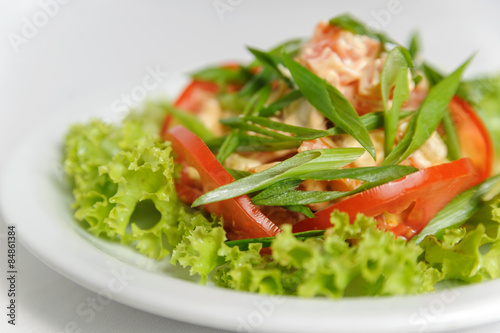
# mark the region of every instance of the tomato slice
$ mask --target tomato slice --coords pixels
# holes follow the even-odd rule
[[[219,89],[217,83],[198,80],[192,80],[188,86],[183,91],[174,104],[175,107],[180,108],[192,113],[197,113],[206,99],[208,95],[217,93]],[[181,200],[187,203],[192,204],[197,198],[203,194],[203,190],[200,185],[193,181],[188,175],[186,162],[182,162],[180,178],[175,185],[177,193]],[[165,141],[169,129],[173,123],[173,118],[171,114],[168,114],[165,119],[161,131],[161,136]]]
[[[438,212],[458,194],[479,183],[481,179],[469,158],[463,158],[452,162],[430,167],[416,172],[397,180],[373,188],[348,198],[316,213],[314,218],[309,218],[301,221],[292,228],[294,232],[325,229],[331,227],[330,216],[332,212],[336,210],[348,213],[352,222],[356,218],[356,214],[360,213],[380,219],[384,213],[401,214],[402,222],[389,230],[398,236],[402,236],[408,239],[419,233]]]
[[[172,143],[172,146],[179,159],[188,165],[195,168],[199,173],[204,193],[226,184],[233,182],[234,178],[226,171],[202,140],[194,134],[182,126],[176,126],[165,133],[164,138]],[[248,196],[244,195],[239,197],[205,205],[205,207],[209,212],[224,217],[224,227],[228,231],[228,239],[237,239],[267,237],[274,236],[282,231],[258,209],[251,201]]]
[[[449,106],[457,131],[462,155],[471,159],[474,166],[479,171],[482,181],[490,176],[494,160],[494,150],[492,141],[488,131],[483,123],[473,108],[469,104],[459,97],[455,96],[450,103]]]
[[[382,220],[385,213],[398,214],[401,221],[396,227],[387,227],[396,235],[410,238],[422,230],[435,215],[441,209],[458,194],[490,176],[494,158],[492,141],[486,128],[472,107],[459,97],[455,96],[449,106],[458,134],[462,155],[469,158],[425,169],[396,181],[376,187],[340,202],[316,213],[316,217],[304,220],[294,226],[294,232],[316,229],[324,229],[330,227],[330,213],[336,209],[347,212],[353,220],[358,212]],[[267,237],[280,232],[279,228],[267,218],[245,197],[236,204],[230,204],[232,210],[227,210],[223,203],[216,203],[205,206],[210,212],[224,216],[225,221],[231,221],[226,226],[232,238]],[[191,203],[203,193],[233,181],[231,177],[218,162],[205,145],[206,150],[201,155],[183,159],[187,164],[196,168],[200,174],[202,185],[196,184],[188,177],[185,166],[181,174],[181,180],[175,184],[179,195],[185,202]],[[198,112],[207,95],[215,94],[220,90],[215,82],[193,80],[175,102],[175,106],[194,113]],[[162,138],[172,141],[172,134],[169,128],[173,125],[171,116],[166,117],[162,131]],[[233,219],[241,210],[245,211],[243,225],[236,225]],[[222,178],[213,178],[215,169],[226,175]],[[202,162],[208,154],[213,157],[206,164]],[[182,134],[185,140],[189,135],[176,130],[172,133]],[[249,216],[247,212],[255,212],[255,217]],[[190,138],[189,142],[198,140]],[[205,144],[195,136],[201,143]]]
[[[174,105],[175,107],[186,110],[193,113],[196,113],[205,99],[207,94],[216,94],[219,90],[219,86],[213,82],[197,80],[193,80],[184,90],[175,102]],[[173,118],[171,114],[168,114],[165,119],[161,131],[162,137],[168,130],[172,125]]]
[[[207,81],[193,80],[186,88],[176,101],[174,104],[177,107],[182,109],[194,111],[199,103],[201,98],[200,94],[206,92],[211,93],[215,93],[219,90],[219,86],[216,83]]]

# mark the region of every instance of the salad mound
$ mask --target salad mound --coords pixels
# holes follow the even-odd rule
[[[500,225],[499,200],[500,176],[492,176],[494,150],[490,134],[476,112],[486,101],[491,114],[491,90],[477,88],[494,80],[460,81],[469,59],[446,77],[420,60],[415,36],[408,49],[380,33],[373,32],[347,14],[319,23],[311,39],[288,41],[268,51],[248,48],[255,58],[250,64],[229,63],[204,69],[192,74],[192,80],[174,103],[148,102],[138,111],[133,111],[119,124],[108,124],[98,120],[72,126],[66,137],[64,167],[74,191],[75,219],[93,235],[130,245],[145,255],[185,267],[203,283],[210,281],[221,287],[257,293],[332,297],[416,294],[431,291],[442,281],[473,283],[500,277]]]

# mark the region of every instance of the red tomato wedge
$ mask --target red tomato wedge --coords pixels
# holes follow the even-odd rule
[[[207,81],[193,80],[184,90],[178,98],[174,104],[175,107],[182,109],[187,110],[195,114],[201,106],[206,97],[207,94],[213,94],[218,93],[219,87],[216,83]],[[166,133],[171,126],[173,117],[169,114],[165,119],[162,128],[161,132],[162,136]]]
[[[169,140],[172,144],[173,149],[177,155],[178,159],[197,170],[200,176],[203,189],[205,193],[226,184],[233,182],[234,178],[226,171],[202,140],[194,134],[182,126],[177,126],[164,133],[164,139]],[[258,209],[251,201],[248,196],[244,195],[239,197],[205,205],[205,207],[209,212],[224,217],[225,228],[228,232],[228,239],[237,239],[267,237],[274,236],[282,231]]]
[[[490,176],[494,160],[494,150],[492,141],[488,131],[475,111],[469,104],[459,97],[455,96],[450,103],[449,106],[457,131],[462,154],[462,156],[470,158],[474,166],[479,171],[482,181]]]
[[[221,89],[217,83],[203,80],[193,79],[186,87],[177,99],[174,104],[175,107],[188,111],[195,114],[199,113],[207,96],[217,94]],[[167,115],[161,130],[162,136],[171,127],[173,126],[172,122],[173,118],[172,115]],[[237,92],[242,88],[241,84],[235,83],[229,83],[226,88],[228,92]],[[223,68],[237,71],[240,66],[237,62],[228,62],[221,67]],[[251,70],[255,73],[258,73],[261,69],[257,67]]]
[[[215,93],[220,89],[216,83],[207,81],[193,80],[186,88],[176,101],[174,105],[179,108],[189,110],[193,110],[197,107],[196,103],[200,101],[199,94],[206,92],[211,93]]]
[[[416,172],[397,180],[373,188],[348,198],[316,213],[314,218],[309,218],[301,221],[292,228],[294,232],[325,229],[331,227],[330,216],[332,212],[336,210],[348,213],[352,222],[356,217],[359,212],[376,218],[387,212],[393,214],[401,214],[402,220],[400,224],[389,230],[396,235],[405,237],[409,239],[420,232],[437,213],[458,194],[479,183],[481,179],[469,158],[463,158],[452,162],[430,167]]]

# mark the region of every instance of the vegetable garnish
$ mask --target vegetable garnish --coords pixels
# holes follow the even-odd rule
[[[472,160],[473,165],[478,169],[483,180],[489,177],[492,171],[494,159],[494,151],[493,144],[488,131],[485,126],[471,106],[459,97],[455,96],[449,105],[451,116],[455,125],[456,130],[458,134],[458,138],[461,155],[468,157]]]
[[[379,39],[382,43],[386,43],[397,44],[397,43],[383,33],[373,31],[367,27],[365,25],[348,14],[343,14],[331,19],[329,22],[331,25],[340,27],[347,30],[359,35],[364,35],[375,38]]]
[[[292,90],[292,91],[266,107],[261,109],[259,113],[260,116],[267,117],[274,115],[277,112],[283,109],[291,103],[304,96],[300,90]]]
[[[299,179],[283,180],[270,186],[252,198],[253,202],[258,205],[267,205],[284,206],[297,204],[302,205],[323,202],[337,199],[358,193],[379,185],[394,181],[418,170],[409,166],[386,166],[384,167],[376,167],[352,168],[320,171],[306,174]],[[328,180],[347,179],[354,179],[367,182],[366,183],[351,191],[344,192],[340,191],[298,191],[294,190],[300,185],[302,179]]]
[[[391,152],[395,141],[399,118],[399,114],[403,103],[409,100],[410,96],[408,77],[408,70],[414,66],[412,60],[407,50],[399,45],[389,52],[381,74],[381,91],[384,108],[384,152],[387,157]],[[388,104],[390,92],[394,86],[394,95],[391,108],[389,110]]]
[[[360,119],[357,113],[347,99],[334,87],[326,81],[321,79],[313,73],[293,60],[285,54],[283,54],[284,62],[291,73],[296,83],[309,102],[335,124],[347,133],[353,136],[370,154],[375,160],[375,150],[366,129]]]
[[[165,138],[171,142],[174,150],[180,160],[195,168],[198,172],[205,192],[233,182],[234,180],[230,174],[225,170],[201,139],[180,125],[170,130],[165,134]],[[204,206],[211,213],[224,217],[225,224],[234,239],[250,236],[257,237],[273,236],[280,232],[279,228],[259,211],[250,201],[249,197],[244,196],[240,196],[218,203]]]
[[[450,112],[445,115],[443,119],[443,128],[450,144],[448,144],[449,155],[452,157],[464,156],[472,159],[473,163],[480,171],[484,180],[490,176],[494,161],[494,146],[490,134],[485,125],[472,107],[464,99],[474,101],[479,104],[477,96],[467,88],[468,83],[462,83],[457,92],[458,96],[454,96],[448,107]],[[424,65],[424,70],[431,84],[435,85],[443,79],[442,75],[428,65]],[[489,83],[489,79],[487,79],[485,84],[489,86],[488,90],[496,90]]]
[[[415,241],[418,243],[422,241],[427,235],[432,235],[441,238],[447,229],[460,226],[461,225],[479,211],[479,209],[483,206],[484,202],[488,201],[487,196],[491,190],[500,185],[500,175],[497,175],[488,179],[482,183],[468,190],[463,192],[457,196],[431,220],[423,230],[415,237]]]
[[[245,239],[230,241],[225,242],[226,245],[230,247],[237,246],[241,250],[248,250],[250,244],[258,243],[265,247],[269,247],[276,238],[277,237],[264,237],[266,238],[261,238]],[[301,240],[304,240],[308,238],[319,237],[323,236],[325,234],[325,230],[311,230],[313,231],[308,231],[296,233],[293,234],[294,237]]]
[[[284,75],[281,71],[279,67],[283,65],[283,61],[278,57],[271,53],[267,53],[253,48],[248,47],[248,49],[256,58],[260,63],[271,71],[272,71],[282,80],[287,83],[288,87],[293,87],[293,83],[290,78]]]
[[[269,119],[265,117],[244,116],[221,119],[219,123],[232,128],[241,129],[261,134],[261,135],[285,141],[301,141],[301,142],[338,134],[347,134],[340,127],[334,126],[326,130],[319,130],[311,128],[301,127],[287,124]],[[384,115],[382,112],[371,112],[360,117],[360,120],[367,130],[373,130],[383,127]],[[411,113],[403,112],[399,114],[398,120],[407,117]],[[288,133],[293,135],[280,134],[283,132]]]
[[[73,188],[75,217],[92,234],[136,247],[141,253],[159,260],[170,254],[170,262],[188,268],[190,274],[199,276],[201,284],[211,280],[218,286],[257,293],[332,297],[411,294],[432,291],[437,282],[452,279],[470,283],[500,277],[500,176],[492,175],[495,158],[491,136],[474,108],[478,107],[497,140],[500,136],[496,123],[500,101],[500,79],[460,81],[469,59],[447,77],[420,60],[417,35],[413,35],[408,49],[346,14],[320,23],[309,40],[289,40],[268,51],[248,47],[254,58],[249,64],[227,63],[198,70],[174,104],[148,102],[141,113],[132,113],[119,125],[107,125],[99,121],[74,126],[66,137],[65,168]]]
[[[464,70],[470,61],[470,58],[452,74],[438,83],[430,90],[428,95],[410,122],[408,132],[384,161],[384,164],[393,164],[398,163],[408,157],[418,149],[430,136],[437,128],[443,118],[449,104],[454,96],[459,84],[461,75]]]
[[[264,171],[257,173],[236,181],[232,182],[206,193],[194,202],[193,206],[212,203],[232,198],[264,189],[280,181],[292,179],[309,179],[309,174],[314,174],[322,171],[326,169],[336,169],[345,166],[360,157],[364,153],[363,149],[357,148],[345,148],[343,149],[329,149],[311,150],[305,151]]]
[[[212,94],[217,92],[219,90],[219,86],[213,82],[193,80],[189,85],[178,98],[174,105],[175,107],[186,110],[191,110],[194,114],[199,106],[198,104],[202,98],[202,94],[208,93]],[[166,132],[171,125],[173,115],[168,115],[163,123],[162,132]]]
[[[467,189],[479,183],[480,179],[469,159],[464,158],[456,161],[427,168],[399,179],[368,190],[340,202],[316,213],[314,218],[303,220],[294,226],[294,231],[298,232],[315,229],[325,229],[329,224],[329,215],[335,210],[349,213],[351,220],[354,220],[358,213],[378,218],[383,227],[398,236],[402,236],[408,239],[419,233],[438,212],[457,195]]]

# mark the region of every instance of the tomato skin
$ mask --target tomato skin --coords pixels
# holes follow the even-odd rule
[[[180,180],[175,184],[178,195],[184,202],[191,203],[202,194],[233,181],[234,180],[218,161],[202,140],[182,126],[172,127],[173,117],[169,114],[165,119],[161,132],[161,137],[165,140],[171,141],[174,149],[179,158],[177,162],[183,163]],[[268,237],[277,235],[281,230],[271,221],[251,202],[247,195],[203,206],[210,212],[223,217],[228,238],[233,239]],[[200,105],[207,95],[213,95],[219,92],[220,88],[215,82],[203,81],[194,79],[183,91],[174,104],[175,107],[194,113],[198,113]],[[194,167],[200,175],[201,181],[201,186],[190,179],[186,170],[187,165]],[[229,63],[223,66],[227,68],[238,68],[238,64]],[[229,86],[228,90],[239,90],[238,86]]]
[[[401,224],[390,230],[397,236],[402,236],[408,239],[419,233],[438,212],[457,195],[467,189],[476,185],[481,182],[481,178],[472,164],[470,158],[463,158],[452,162],[431,167],[421,170],[397,180],[373,188],[350,197],[316,213],[314,218],[309,218],[301,221],[292,228],[294,232],[325,229],[331,227],[330,216],[333,211],[347,212],[352,223],[355,219],[357,214],[361,213],[369,216],[376,217],[385,212],[396,214],[401,213],[408,209]]]
[[[200,176],[203,189],[205,193],[223,185],[233,182],[234,178],[226,171],[202,140],[194,134],[182,126],[176,126],[165,133],[164,138],[172,143],[172,146],[179,159],[197,170]],[[267,237],[274,236],[282,231],[258,209],[251,201],[248,196],[244,195],[239,197],[209,204],[204,206],[208,211],[224,218],[224,226],[228,232],[228,239],[237,239]]]
[[[189,111],[195,113],[198,107],[197,104],[201,102],[203,98],[203,94],[214,94],[219,91],[219,87],[216,83],[212,82],[197,80],[192,80],[189,85],[185,88],[181,94],[177,99],[174,104],[175,107]],[[161,136],[163,137],[172,125],[173,117],[171,114],[168,114],[165,119],[161,131]]]
[[[472,107],[465,101],[456,95],[450,103],[449,106],[459,138],[459,142],[462,155],[471,159],[473,164],[478,170],[482,180],[486,179],[491,175],[494,159],[494,147],[489,133],[482,121]]]
[[[201,80],[197,79],[193,79],[184,89],[173,105],[177,108],[182,109],[195,114],[199,113],[203,102],[204,102],[207,95],[214,95],[220,92],[221,88],[216,82]],[[173,117],[169,113],[166,117],[161,130],[162,135],[167,132],[169,128],[173,126]],[[230,83],[226,88],[228,92],[235,92],[241,90],[241,85],[236,83]],[[237,62],[230,62],[223,65],[222,68],[233,70],[237,70],[240,66]]]
[[[218,92],[219,88],[217,84],[213,82],[197,80],[193,80],[186,88],[178,98],[174,104],[176,107],[187,110],[193,110],[195,107],[194,103],[196,98],[196,94],[200,92],[205,92],[214,93]]]

